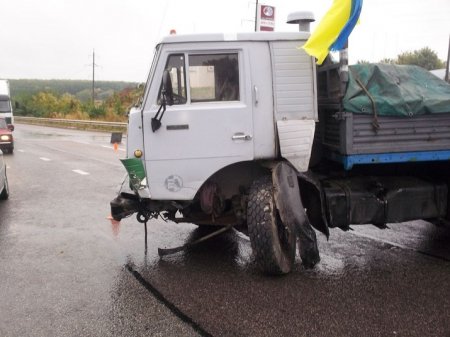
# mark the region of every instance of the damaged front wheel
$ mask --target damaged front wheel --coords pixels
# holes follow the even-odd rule
[[[277,210],[274,198],[274,189],[271,176],[264,176],[254,181],[250,190],[249,200],[247,210],[247,219],[249,235],[256,261],[261,270],[267,274],[278,275],[289,273],[292,269],[295,260],[296,246],[296,235],[294,229],[283,224]]]

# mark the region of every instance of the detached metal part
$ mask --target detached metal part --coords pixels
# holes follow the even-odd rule
[[[210,239],[227,231],[233,227],[232,225],[227,225],[229,226],[223,227],[209,234],[204,236],[199,239],[181,246],[172,248],[158,248],[158,255],[161,257],[169,255],[180,252],[186,249],[194,246],[200,243]]]
[[[272,171],[272,177],[275,188],[274,194],[276,206],[279,212],[282,221],[284,225],[291,228],[295,228],[299,241],[299,248],[300,256],[305,267],[310,268],[314,267],[320,260],[319,252],[317,242],[316,234],[310,223],[302,203],[296,170],[285,162],[279,162]]]

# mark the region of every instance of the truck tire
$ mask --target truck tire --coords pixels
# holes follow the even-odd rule
[[[255,259],[260,269],[265,273],[275,275],[287,274],[291,271],[295,260],[296,246],[296,238],[295,231],[291,228],[286,228],[283,224],[276,208],[273,191],[274,189],[271,176],[263,176],[253,182],[250,191],[247,209],[247,221],[250,240]]]

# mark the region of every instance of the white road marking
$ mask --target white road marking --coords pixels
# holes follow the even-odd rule
[[[77,170],[71,170],[74,172],[81,175],[89,175],[89,173],[81,170],[75,169]]]
[[[92,145],[88,142],[84,141],[74,140],[73,142],[86,145]]]
[[[39,158],[43,161],[51,161],[51,159],[45,157],[41,157]]]
[[[25,150],[19,149],[16,151],[23,153],[25,152]]]

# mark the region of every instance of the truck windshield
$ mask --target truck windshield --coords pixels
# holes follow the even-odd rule
[[[0,100],[0,112],[11,112],[11,109],[9,101],[6,101]]]
[[[5,120],[4,119],[0,119],[0,129],[7,129],[7,124]]]
[[[157,62],[160,45],[157,45],[154,51],[153,58],[152,62],[151,67],[148,74],[147,81],[144,88],[142,96],[139,100],[141,106],[143,106],[144,103],[145,105],[146,94],[147,96],[147,90],[151,82]]]

